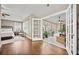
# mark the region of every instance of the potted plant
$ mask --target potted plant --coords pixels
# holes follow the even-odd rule
[[[47,38],[48,38],[48,34],[49,34],[46,30],[43,34],[44,37]]]

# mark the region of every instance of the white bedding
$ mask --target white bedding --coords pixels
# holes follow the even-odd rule
[[[6,28],[2,28],[1,31],[1,37],[13,36],[14,38],[14,33],[11,28],[7,29]]]

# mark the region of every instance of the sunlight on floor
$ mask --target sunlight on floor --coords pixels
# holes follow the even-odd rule
[[[65,50],[65,45],[58,42],[57,42],[55,37],[48,37],[50,38],[45,38],[44,41],[57,46],[57,47],[64,48]]]

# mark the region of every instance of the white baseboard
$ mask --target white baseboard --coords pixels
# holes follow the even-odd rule
[[[32,38],[32,41],[37,41],[42,40],[44,39],[38,38]]]
[[[32,39],[32,37],[27,35],[25,36],[30,39],[31,41]]]

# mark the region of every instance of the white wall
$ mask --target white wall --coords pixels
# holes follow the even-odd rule
[[[30,37],[32,34],[32,23],[30,19],[28,22],[28,30]]]
[[[50,33],[49,36],[51,36],[53,31],[56,32],[58,29],[57,25],[58,26],[56,23],[47,21],[45,20],[43,20],[43,30],[44,28],[43,32],[46,31]],[[45,30],[45,28],[46,28],[46,29]]]
[[[12,27],[14,27],[14,31],[18,32],[22,31],[22,23],[20,22],[14,22],[14,26]]]
[[[13,21],[1,20],[1,26],[10,26],[14,27],[14,22]]]
[[[24,21],[26,22],[23,22],[23,31],[28,34],[29,34],[28,29],[28,21]]]
[[[30,18],[29,20],[25,20],[23,23],[23,30],[26,34],[27,37],[31,38],[32,36],[32,30],[31,32],[32,28],[32,23]]]
[[[14,32],[15,31],[22,31],[22,27],[20,26],[22,26],[21,22],[18,22],[6,20],[1,20],[1,26],[12,26]]]

